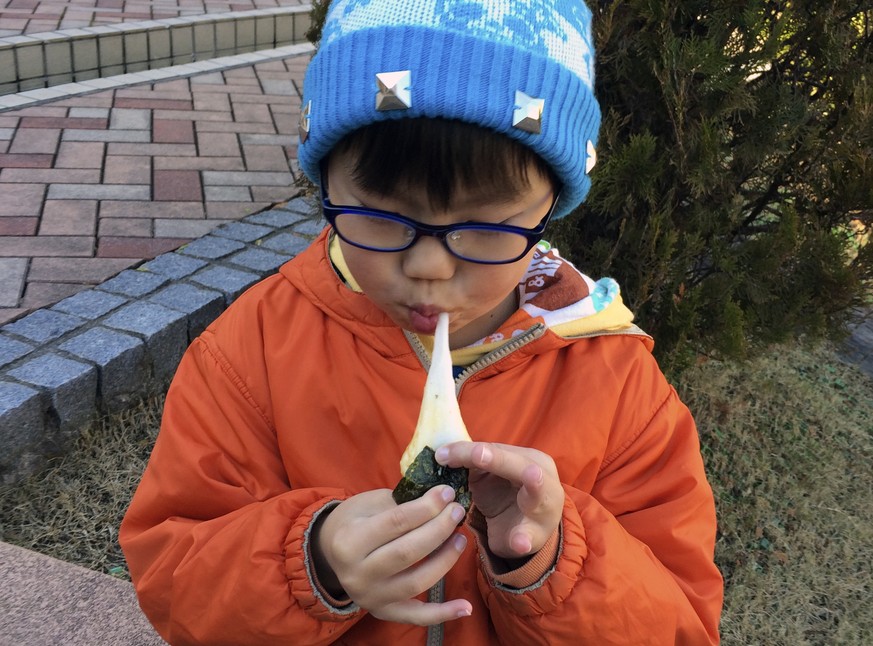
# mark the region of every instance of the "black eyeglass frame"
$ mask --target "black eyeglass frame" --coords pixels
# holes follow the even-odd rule
[[[350,245],[369,251],[391,253],[403,251],[414,246],[421,237],[426,236],[438,238],[451,255],[462,260],[478,264],[493,265],[509,264],[520,260],[542,239],[541,237],[552,217],[560,197],[561,190],[555,191],[552,203],[547,213],[536,227],[530,229],[512,225],[470,222],[465,222],[439,226],[424,224],[397,213],[358,206],[333,205],[328,198],[326,176],[323,169],[320,173],[320,189],[323,213],[326,219],[340,238]],[[526,238],[527,242],[525,249],[514,258],[506,260],[482,260],[465,257],[451,249],[446,240],[447,236],[455,231],[473,230],[512,233]],[[410,227],[416,233],[409,242],[400,246],[389,248],[373,247],[356,242],[345,237],[336,225],[336,218],[343,214],[350,214],[367,216],[389,220]]]

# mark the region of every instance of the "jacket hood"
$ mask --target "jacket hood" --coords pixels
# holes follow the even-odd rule
[[[464,348],[452,351],[454,365],[468,365],[538,324],[544,325],[548,332],[566,340],[612,334],[647,335],[634,325],[632,312],[623,304],[618,283],[610,278],[592,279],[581,272],[546,242],[540,242],[537,247],[530,264],[518,287],[519,309],[493,333]],[[305,253],[320,253],[322,258],[312,271],[301,271],[301,263],[289,262],[279,271],[330,317],[354,329],[357,335],[387,355],[396,355],[395,341],[404,338],[404,332],[365,296],[345,263],[340,246],[328,226]],[[432,336],[418,336],[429,353],[432,349]],[[402,346],[409,347],[405,339]]]

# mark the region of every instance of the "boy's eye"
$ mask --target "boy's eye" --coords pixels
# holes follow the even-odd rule
[[[474,242],[483,241],[507,235],[505,232],[486,229],[468,229],[466,230],[452,232],[452,240],[457,241],[462,240],[470,242]]]
[[[398,228],[403,225],[398,225],[398,223],[393,221],[386,218],[377,217],[369,216],[362,216],[366,218],[367,226],[373,227],[390,228]]]

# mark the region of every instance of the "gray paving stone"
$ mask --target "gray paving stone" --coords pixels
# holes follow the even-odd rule
[[[244,243],[234,240],[207,235],[181,248],[178,252],[186,255],[213,260],[221,258],[226,256],[245,247]]]
[[[128,200],[133,201],[147,201],[151,199],[151,187],[147,185],[108,185],[86,184],[50,184],[48,191],[48,199]]]
[[[140,338],[102,327],[95,327],[60,344],[59,349],[95,364],[99,378],[99,394],[103,410],[107,412],[121,411],[128,407],[135,396],[144,394],[148,367],[146,363],[146,351],[144,343]]]
[[[259,272],[263,277],[268,273],[273,273],[283,264],[289,260],[289,257],[275,253],[271,251],[263,249],[247,249],[230,257],[227,261],[230,263]]]
[[[43,344],[58,338],[82,325],[84,320],[76,316],[49,310],[39,310],[3,327],[2,330],[25,338],[38,344]]]
[[[310,245],[311,241],[299,235],[288,233],[279,233],[264,241],[261,246],[268,249],[276,251],[289,257],[293,257],[304,250]]]
[[[321,233],[321,232],[327,224],[326,220],[320,218],[318,219],[305,220],[293,227],[295,232],[310,236],[316,236]]]
[[[220,226],[212,231],[213,235],[243,242],[253,242],[268,235],[273,232],[272,228],[243,222],[233,222]]]
[[[0,483],[10,484],[35,471],[43,459],[43,452],[40,448],[45,433],[46,423],[46,399],[38,390],[19,384],[7,381],[0,381]]]
[[[162,381],[172,376],[187,345],[187,321],[184,313],[150,302],[137,302],[123,307],[103,321],[105,326],[134,333],[143,337],[148,351],[152,373],[157,380]]]
[[[126,303],[128,299],[119,295],[93,289],[80,292],[55,304],[51,309],[74,315],[89,320],[95,320]]]
[[[297,91],[291,80],[281,79],[272,79],[266,78],[260,80],[265,93],[274,95],[297,96]]]
[[[0,258],[0,307],[8,307],[13,308],[18,306],[20,297],[23,291],[28,264],[28,258],[18,258],[10,257],[8,258]]]
[[[286,204],[278,208],[301,214],[307,217],[311,217],[316,215],[319,213],[320,205],[320,200],[313,197],[297,197],[287,202]]]
[[[124,270],[116,276],[98,286],[100,290],[128,296],[134,298],[143,296],[156,290],[168,282],[169,278],[148,271],[132,270]]]
[[[302,220],[306,217],[303,213],[281,209],[271,209],[245,218],[244,222],[272,227],[278,229],[290,226]]]
[[[93,142],[98,141],[113,143],[151,143],[151,132],[142,130],[138,131],[134,130],[99,130],[77,129],[64,129],[62,137],[62,141],[78,141],[82,142],[87,141]]]
[[[207,264],[206,261],[172,252],[162,255],[144,264],[141,268],[166,277],[172,280],[178,280],[190,275]]]
[[[286,187],[291,183],[292,179],[290,172],[260,171],[202,171],[203,186],[275,186]],[[257,136],[251,135],[241,135],[240,140],[244,143]],[[285,135],[278,137],[279,141],[285,141]],[[270,143],[278,136],[268,135],[271,139]]]
[[[218,290],[224,294],[227,300],[228,304],[234,300],[244,291],[251,286],[260,281],[261,277],[258,274],[217,266],[205,269],[193,276],[192,280],[207,287]]]
[[[94,366],[65,358],[55,353],[47,353],[9,371],[7,374],[20,381],[46,389],[48,395],[58,420],[62,440],[67,441],[76,437],[91,418],[95,410],[97,387],[97,371]]]
[[[203,288],[190,284],[181,283],[168,286],[150,297],[149,300],[169,308],[185,313],[188,320],[188,338],[189,342],[195,338],[222,313],[226,304],[224,295],[220,292]]]
[[[151,126],[151,110],[142,109],[113,108],[111,112],[110,123],[110,129],[115,130],[148,130]]]
[[[5,336],[0,336],[0,367],[6,366],[26,355],[35,348],[30,345]]]
[[[110,108],[79,107],[71,107],[67,116],[71,117],[103,118],[107,118],[109,116]]]

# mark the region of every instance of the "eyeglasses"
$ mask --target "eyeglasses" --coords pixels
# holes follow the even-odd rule
[[[511,225],[467,222],[441,226],[427,225],[396,213],[356,206],[333,205],[327,197],[326,173],[321,172],[321,197],[324,216],[342,240],[349,244],[362,249],[379,252],[398,252],[411,248],[423,235],[438,238],[450,253],[457,258],[474,263],[495,265],[512,263],[524,257],[539,241],[554,212],[561,191],[556,191],[549,210],[537,226],[531,229]]]

